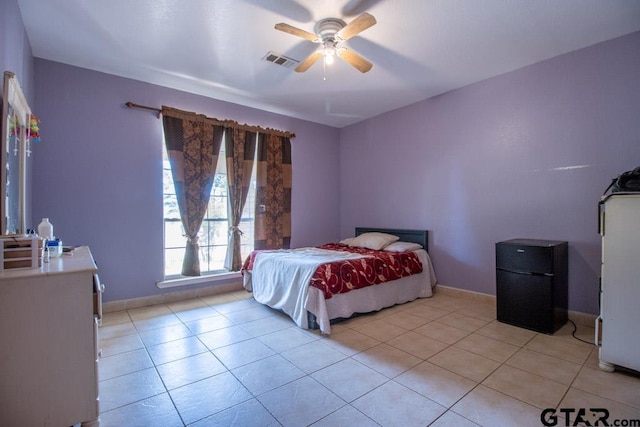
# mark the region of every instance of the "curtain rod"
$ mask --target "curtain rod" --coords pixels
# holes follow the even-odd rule
[[[246,124],[242,125],[235,121],[231,120],[210,119],[226,127],[236,128],[241,130],[272,134],[289,138],[295,138],[295,134],[291,132],[268,128],[263,128],[259,126],[255,126]],[[157,117],[160,118],[162,114],[162,109],[158,108],[141,105],[129,101],[125,103],[126,107],[153,111],[157,113]]]

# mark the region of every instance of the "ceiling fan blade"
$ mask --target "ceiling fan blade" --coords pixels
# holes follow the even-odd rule
[[[319,37],[315,34],[306,31],[290,25],[285,23],[279,23],[275,25],[275,29],[281,31],[315,42],[319,42]]]
[[[323,51],[320,49],[318,49],[302,61],[295,69],[296,72],[303,72],[310,68],[319,58],[323,56]]]
[[[377,23],[376,19],[370,14],[365,12],[357,17],[336,33],[335,37],[340,40],[344,41],[348,40],[363,31]]]
[[[365,73],[372,69],[372,63],[367,60],[363,57],[359,55],[352,51],[342,48],[344,49],[339,49],[337,53],[341,58],[364,74]]]

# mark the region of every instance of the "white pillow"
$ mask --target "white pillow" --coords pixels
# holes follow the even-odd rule
[[[424,247],[417,243],[396,241],[398,242],[391,243],[382,250],[387,251],[396,252],[413,251],[418,250]]]
[[[340,241],[339,243],[347,245],[351,245],[350,244],[354,239],[354,237],[349,237],[351,238],[346,238]]]
[[[400,239],[399,237],[385,233],[373,232],[368,233],[364,233],[354,238],[349,244],[351,246],[358,247],[362,247],[374,250],[382,250],[386,246]]]

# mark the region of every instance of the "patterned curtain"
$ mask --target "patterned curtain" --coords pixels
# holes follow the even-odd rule
[[[205,116],[182,111],[163,106],[162,111],[165,140],[168,155],[171,167],[182,224],[187,236],[186,250],[183,262],[182,274],[186,276],[200,276],[200,271],[198,235],[208,204],[216,168],[218,156],[224,130],[223,126],[215,126]]]
[[[225,268],[231,271],[238,271],[242,268],[241,239],[242,231],[238,228],[249,190],[256,148],[256,132],[227,128],[225,143],[227,174],[229,190],[228,196],[231,209],[231,223]]]
[[[258,141],[257,188],[255,222],[255,249],[277,249],[290,247],[291,231],[291,200],[292,178],[291,151],[290,138],[271,134],[267,135],[260,134]]]

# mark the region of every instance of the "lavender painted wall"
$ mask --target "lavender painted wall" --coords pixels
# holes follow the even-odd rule
[[[298,135],[292,141],[293,171],[292,220],[292,245],[299,246],[321,244],[339,237],[339,197],[336,191],[339,186],[338,148],[339,133],[337,129],[149,84],[40,59],[35,59],[36,110],[41,120],[42,143],[36,147],[34,163],[33,204],[32,224],[37,225],[41,217],[49,217],[54,226],[54,233],[69,245],[89,245],[99,266],[101,278],[106,284],[105,301],[111,301],[162,293],[155,283],[163,278],[162,229],[162,125],[154,113],[126,108],[123,104],[127,101],[152,106],[166,105],[223,119],[228,118],[239,122],[292,131]]]
[[[16,0],[0,0],[0,69],[2,72],[7,71],[11,71],[15,73],[21,85],[26,98],[29,103],[33,103],[33,60],[31,48],[24,26],[22,18],[18,4]]]
[[[613,176],[640,165],[640,38],[639,32],[558,57],[415,104],[345,128],[341,131],[341,230],[343,237],[352,234],[354,226],[414,227],[431,229],[430,249],[439,282],[446,285],[495,295],[495,242],[518,237],[569,240],[569,309],[594,314],[598,309],[598,283],[600,263],[600,240],[597,230],[597,202]]]
[[[16,0],[0,0],[0,72],[10,71],[15,73],[22,88],[26,99],[29,104],[33,105],[34,96],[33,89],[33,60],[31,47],[24,27],[22,17]],[[26,163],[27,163],[26,174],[26,185],[30,189],[32,178],[32,158],[28,157]],[[28,219],[31,213],[31,194],[27,191],[26,208],[26,213]],[[0,88],[0,98],[2,97]]]

